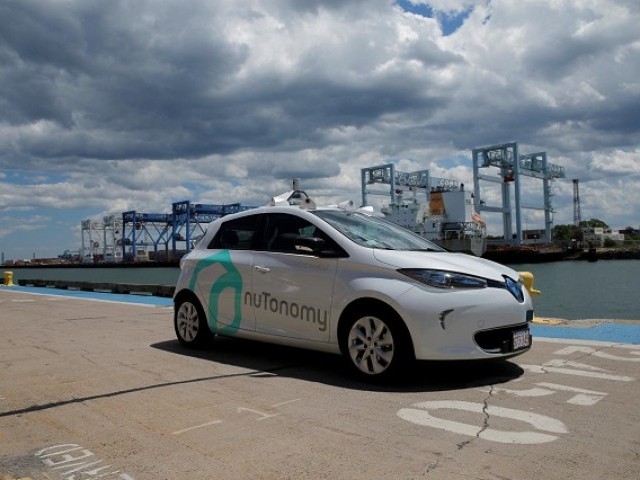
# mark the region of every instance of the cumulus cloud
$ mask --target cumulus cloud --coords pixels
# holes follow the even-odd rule
[[[594,154],[590,166],[591,171],[596,172],[602,175],[614,174],[625,175],[640,175],[640,150],[626,151],[616,149],[609,152],[598,152]]]
[[[307,188],[324,199],[359,198],[359,168],[394,160],[405,168],[432,168],[436,175],[470,182],[470,150],[478,146],[518,140],[526,151],[547,151],[550,161],[565,166],[569,177],[582,177],[585,182],[637,172],[640,128],[640,37],[636,23],[640,7],[634,0],[605,0],[542,2],[531,0],[419,0],[391,1],[335,0],[250,2],[193,0],[187,8],[178,0],[87,2],[76,0],[7,0],[0,5],[0,127],[1,205],[33,204],[58,209],[92,207],[97,212],[124,209],[166,211],[174,200],[258,203],[274,194],[273,188],[288,188],[291,177],[302,177]],[[556,209],[560,220],[570,220],[570,195],[558,195]],[[15,191],[16,177],[6,172],[39,174],[41,178]],[[640,222],[636,209],[629,222]],[[612,196],[592,200],[600,205]]]

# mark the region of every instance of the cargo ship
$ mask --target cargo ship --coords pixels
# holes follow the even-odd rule
[[[363,168],[361,172],[362,182],[362,205],[370,205],[372,195],[387,196],[380,207],[380,212],[386,219],[418,234],[440,245],[447,250],[464,252],[481,257],[486,251],[487,247],[486,226],[479,214],[474,211],[473,194],[470,190],[466,190],[462,183],[453,180],[430,177],[427,169],[410,173],[397,171],[392,163],[378,166]],[[384,186],[385,190],[379,190],[380,186]]]

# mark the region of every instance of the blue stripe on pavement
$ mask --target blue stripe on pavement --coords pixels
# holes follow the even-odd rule
[[[591,340],[604,341],[629,344],[640,344],[640,323],[636,325],[609,323],[610,322],[587,327],[548,326],[531,324],[531,328],[533,336],[569,339]]]
[[[113,302],[139,304],[168,307],[172,305],[172,298],[168,297],[160,297],[148,295],[124,294],[119,294],[104,292],[99,292],[61,289],[41,287],[31,287],[14,286],[6,288],[6,291],[16,291],[26,293],[66,297]]]

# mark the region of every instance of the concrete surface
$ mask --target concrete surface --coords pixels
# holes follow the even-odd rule
[[[6,288],[0,290],[0,478],[41,480],[130,479],[438,479],[640,479],[639,345],[583,340],[535,338],[533,350],[510,361],[493,364],[419,362],[407,380],[384,388],[355,382],[344,373],[340,357],[230,339],[217,339],[209,350],[184,351],[175,339],[169,306],[97,302],[90,299],[28,294]]]

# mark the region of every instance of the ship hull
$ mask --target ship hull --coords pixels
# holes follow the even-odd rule
[[[438,240],[437,243],[448,250],[468,253],[480,257],[487,251],[487,242],[486,238],[463,238],[461,239],[454,239]]]

